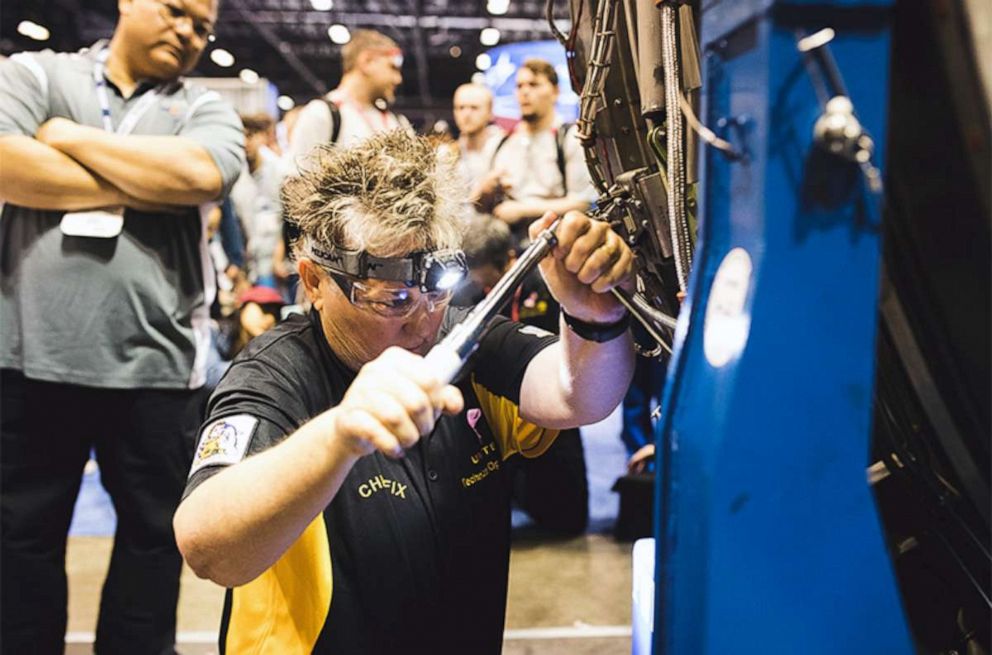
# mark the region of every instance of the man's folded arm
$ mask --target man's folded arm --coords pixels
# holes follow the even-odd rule
[[[198,104],[178,135],[121,135],[62,119],[50,120],[38,129],[37,138],[71,157],[127,194],[146,202],[173,205],[195,205],[218,199],[227,193],[242,170],[245,159],[243,129],[237,115],[217,97]]]
[[[219,198],[223,189],[222,174],[205,148],[191,139],[175,136],[120,135],[64,120],[47,122],[39,132],[39,139],[65,154],[102,177],[127,194],[148,202],[181,205],[195,205]]]
[[[30,137],[19,135],[0,135],[0,200],[21,206],[44,210],[69,211],[124,207],[150,212],[168,212],[177,210],[175,206],[140,199],[126,193],[66,155]]]
[[[0,199],[13,204],[40,209],[72,211],[127,204],[126,195],[111,183],[95,174],[67,155],[30,137],[21,135],[0,135]]]

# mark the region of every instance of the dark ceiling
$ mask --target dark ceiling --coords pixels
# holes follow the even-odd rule
[[[428,110],[449,106],[453,90],[475,72],[475,57],[488,48],[478,41],[483,27],[495,27],[501,31],[500,44],[551,38],[551,34],[544,17],[544,0],[510,0],[508,13],[498,16],[488,14],[484,0],[463,1],[453,0],[334,0],[332,11],[315,11],[309,0],[223,0],[216,30],[216,41],[207,48],[219,47],[230,51],[237,60],[232,68],[219,68],[205,54],[194,74],[208,76],[234,76],[244,66],[253,69],[298,103],[336,86],[340,73],[340,46],[332,43],[327,34],[328,26],[339,22],[350,29],[373,28],[393,37],[404,49],[403,82],[396,106],[406,110]],[[59,50],[74,50],[111,35],[117,18],[117,3],[112,0],[4,0],[0,25],[0,51],[4,54],[47,47]],[[26,19],[46,26],[52,37],[42,44],[17,34],[17,24]],[[556,14],[561,23],[567,23],[567,1],[557,0]],[[462,53],[456,58],[449,53],[451,46],[458,46]]]

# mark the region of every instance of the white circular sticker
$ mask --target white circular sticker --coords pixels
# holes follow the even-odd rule
[[[716,273],[709,297],[704,322],[704,353],[708,362],[714,367],[719,368],[741,353],[747,341],[750,327],[750,314],[745,307],[751,282],[752,262],[748,252],[742,248],[736,247],[725,256]]]

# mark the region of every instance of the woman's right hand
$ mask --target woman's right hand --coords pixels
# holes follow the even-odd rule
[[[334,428],[337,436],[345,440],[346,447],[356,455],[363,456],[378,450],[391,457],[400,458],[425,435],[432,431],[439,413],[456,414],[462,410],[464,402],[461,392],[454,386],[444,385],[430,373],[423,357],[397,347],[391,347],[374,360],[364,365],[335,410]]]

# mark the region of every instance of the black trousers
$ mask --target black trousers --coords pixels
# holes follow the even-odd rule
[[[0,381],[0,543],[0,645],[3,653],[63,654],[67,617],[66,538],[84,467],[92,447],[96,449],[102,483],[112,498],[118,518],[109,572],[103,586],[95,648],[97,654],[173,654],[181,561],[172,530],[172,517],[180,499],[191,462],[195,436],[204,409],[205,392],[184,390],[110,390],[28,380],[18,371],[4,369]]]
[[[582,534],[588,526],[589,514],[589,491],[584,451],[579,429],[563,430],[547,452],[534,459],[519,457],[512,458],[516,467],[513,473],[513,499],[534,521],[541,528],[567,536]]]

